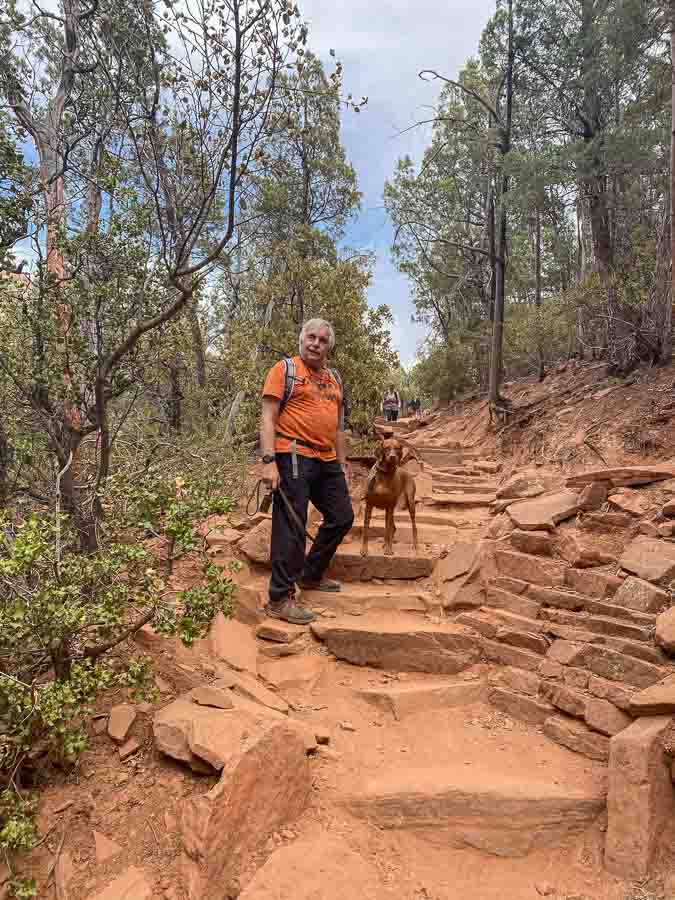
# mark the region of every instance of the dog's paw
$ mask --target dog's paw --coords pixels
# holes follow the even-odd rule
[[[387,556],[393,556],[394,552],[393,548],[387,548],[385,547],[384,551],[384,555]]]
[[[360,554],[361,557],[366,558],[368,557],[368,550],[366,549],[361,549]]]

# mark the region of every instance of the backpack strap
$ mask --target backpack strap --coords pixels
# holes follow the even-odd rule
[[[342,402],[338,418],[338,430],[343,431],[345,427],[345,419],[348,415],[348,404],[343,383],[340,375],[338,371],[333,369],[328,368],[329,373],[333,379],[338,385],[340,389],[342,397]]]
[[[284,393],[280,403],[279,412],[281,412],[290,399],[294,389],[295,383],[295,364],[293,358],[285,357],[283,361],[285,369],[284,388]]]

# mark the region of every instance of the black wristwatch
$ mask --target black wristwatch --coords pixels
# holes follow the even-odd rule
[[[262,460],[263,464],[270,464],[274,462],[275,462],[275,455],[273,454],[266,454],[262,456]]]

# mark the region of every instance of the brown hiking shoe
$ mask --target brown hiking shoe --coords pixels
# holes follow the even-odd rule
[[[302,579],[298,582],[298,586],[303,590],[315,590],[323,592],[339,592],[342,590],[342,586],[340,582],[333,579],[325,578],[318,581]]]
[[[294,625],[307,625],[316,619],[315,614],[297,605],[295,601],[295,592],[291,591],[286,597],[276,601],[270,600],[265,608],[266,614],[270,617],[282,620]]]

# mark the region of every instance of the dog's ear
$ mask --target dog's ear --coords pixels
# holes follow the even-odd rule
[[[403,446],[399,443],[398,442],[397,451],[396,449],[398,460],[398,466],[402,465],[404,450]]]
[[[419,462],[419,458],[415,450],[411,448],[407,448],[405,454],[402,459],[400,463],[401,466],[405,466],[410,460],[414,460]]]

